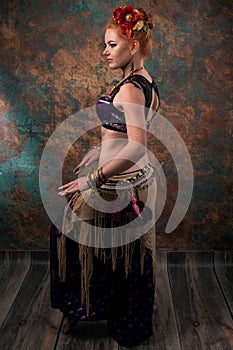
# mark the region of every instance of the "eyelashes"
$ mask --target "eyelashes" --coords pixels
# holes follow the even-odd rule
[[[112,48],[113,48],[117,46],[117,44],[115,43],[111,43],[109,44],[108,45]],[[104,44],[104,48],[105,50],[107,46],[107,44]]]

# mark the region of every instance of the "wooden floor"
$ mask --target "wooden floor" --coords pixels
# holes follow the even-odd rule
[[[167,350],[193,350],[200,349],[233,350],[233,252],[171,252],[157,251],[157,284],[154,311],[154,335],[147,341],[131,349]],[[118,346],[109,336],[107,326],[104,321],[92,323],[79,323],[73,335],[63,335],[61,331],[63,321],[62,314],[50,307],[49,257],[47,252],[0,252],[0,350],[8,350],[40,350],[122,350],[127,348]]]

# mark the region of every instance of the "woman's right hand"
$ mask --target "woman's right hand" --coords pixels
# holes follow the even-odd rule
[[[93,162],[98,161],[100,155],[100,151],[94,148],[92,148],[84,157],[82,161],[75,167],[74,172],[77,174],[79,174],[81,170],[87,166],[91,165]]]

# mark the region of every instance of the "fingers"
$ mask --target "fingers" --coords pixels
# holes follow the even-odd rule
[[[61,196],[64,196],[71,193],[76,192],[79,190],[79,186],[77,182],[78,181],[73,181],[71,182],[59,187],[60,192],[57,193]]]
[[[64,185],[59,187],[60,192],[57,193],[61,196],[64,196],[75,192],[79,192],[88,189],[88,185],[86,179],[86,177],[82,177],[80,178],[75,180],[68,183]]]
[[[87,154],[82,160],[76,167],[74,170],[76,171],[80,170],[79,171],[83,168],[86,167],[88,162],[89,162],[90,158],[91,157]]]
[[[73,171],[77,174],[84,168],[90,165],[95,161],[99,159],[99,151],[95,150],[97,149],[92,149],[92,150],[88,152],[88,153],[79,164],[75,167]]]
[[[58,189],[61,190],[67,189],[69,187],[73,184],[73,180],[72,182],[66,184],[59,187]]]
[[[84,159],[83,160],[83,161],[76,166],[73,171],[77,174],[77,173],[81,172],[82,168],[83,169],[90,164],[89,159],[88,160]]]
[[[73,187],[66,189],[67,190],[63,190],[59,192],[58,191],[58,195],[63,196],[73,193],[79,191],[75,188],[71,188]]]
[[[74,170],[75,174],[77,174],[81,172],[81,170],[82,170],[86,167],[90,165],[91,165],[92,161],[90,160],[86,161],[86,162],[81,164],[81,162]]]
[[[79,165],[75,167],[73,171],[77,174],[87,165],[83,164],[80,163]]]

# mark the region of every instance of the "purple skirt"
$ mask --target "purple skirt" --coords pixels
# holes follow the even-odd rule
[[[141,274],[140,257],[140,240],[136,241],[132,259],[131,270],[127,278],[125,276],[124,259],[120,259],[117,263],[116,271],[112,272],[112,262],[109,258],[104,262],[93,255],[93,264],[94,268],[90,283],[90,308],[89,317],[86,316],[86,305],[81,303],[81,269],[78,257],[78,243],[68,238],[66,240],[66,254],[67,258],[66,263],[66,282],[61,283],[59,278],[58,267],[57,242],[58,232],[55,226],[51,226],[50,249],[51,289],[51,306],[62,311],[65,317],[80,321],[88,321],[107,320],[111,335],[116,342],[120,345],[129,347],[138,344],[152,335],[152,322],[154,299],[153,267],[151,254],[149,250],[146,251],[144,265],[144,275]]]

